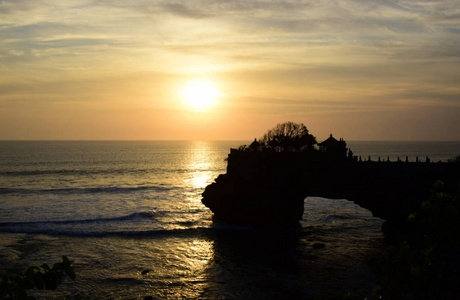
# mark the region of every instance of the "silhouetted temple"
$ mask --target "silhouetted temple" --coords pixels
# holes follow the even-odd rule
[[[249,147],[250,149],[255,151],[259,149],[260,145],[260,143],[256,140],[258,139],[254,139],[254,140],[250,145]]]
[[[451,163],[407,162],[388,162],[359,161],[346,146],[346,142],[342,138],[338,140],[331,135],[329,138],[318,144],[318,149],[310,147],[302,148],[298,151],[275,151],[270,148],[265,148],[256,140],[248,147],[232,149],[228,157],[227,173],[220,175],[213,184],[207,186],[203,194],[202,202],[213,211],[216,218],[232,222],[258,225],[293,224],[302,219],[304,208],[304,200],[308,195],[335,199],[347,199],[371,211],[373,215],[389,221],[393,224],[400,224],[406,221],[409,214],[417,209],[422,201],[429,197],[431,187],[436,180],[444,181],[447,189],[453,191],[460,181],[460,162]]]
[[[334,138],[332,134],[330,134],[330,137],[324,141],[318,144],[320,151],[324,152],[329,153],[330,156],[334,157],[339,160],[343,160],[343,159],[347,158],[347,151],[346,142],[341,138],[338,140]],[[350,150],[349,158],[352,159],[352,153],[350,149],[349,152]]]
[[[336,139],[334,138],[332,134],[330,134],[330,137],[324,141],[318,144],[321,147],[325,149],[336,148],[338,148],[340,144],[340,142]],[[342,139],[341,140],[342,142]]]

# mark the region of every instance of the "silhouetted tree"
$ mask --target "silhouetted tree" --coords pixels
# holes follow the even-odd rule
[[[449,159],[448,162],[451,163],[455,163],[458,162],[456,163],[460,162],[460,156],[457,156],[457,157]]]
[[[279,124],[275,127],[269,130],[262,136],[258,142],[262,145],[275,149],[277,151],[299,151],[306,148],[311,148],[317,143],[315,137],[311,135],[303,123],[286,122]]]

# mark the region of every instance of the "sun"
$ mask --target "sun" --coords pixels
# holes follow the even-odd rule
[[[215,104],[216,100],[221,95],[216,86],[213,82],[207,81],[195,81],[188,84],[182,88],[181,95],[185,103],[190,107],[196,110],[202,111],[208,109]]]

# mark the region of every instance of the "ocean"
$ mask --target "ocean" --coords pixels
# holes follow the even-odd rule
[[[44,299],[80,299],[87,296],[93,299],[144,299],[147,295],[157,299],[280,299],[321,297],[354,290],[372,288],[373,279],[364,261],[365,253],[383,248],[382,220],[374,217],[370,212],[345,199],[336,200],[313,197],[306,197],[304,217],[298,228],[261,229],[225,224],[212,219],[212,212],[201,203],[201,193],[218,175],[226,172],[226,157],[231,149],[250,142],[241,141],[0,141],[0,271],[11,267],[21,269],[29,265],[53,264],[64,255],[75,261],[76,281],[66,280],[56,291],[31,293]],[[347,142],[356,156],[395,160],[399,157],[413,162],[418,156],[423,162],[428,155],[431,161],[444,161],[460,155],[460,142]]]

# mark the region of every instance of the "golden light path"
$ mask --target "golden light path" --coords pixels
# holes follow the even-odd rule
[[[215,105],[217,99],[221,94],[218,89],[215,83],[210,81],[202,80],[200,81],[194,81],[189,83],[182,88],[181,92],[181,96],[185,103],[190,107],[195,110],[204,111]]]
[[[189,153],[185,154],[188,156],[187,163],[185,166],[189,171],[183,179],[185,185],[191,189],[184,194],[188,203],[188,208],[192,211],[201,211],[204,207],[201,201],[201,194],[204,190],[206,186],[213,182],[213,181],[217,176],[215,163],[216,159],[215,154],[211,151],[212,147],[209,142],[203,141],[191,141],[190,146]],[[197,214],[196,217],[201,217],[200,222],[203,227],[205,223],[209,226],[210,219],[205,218],[201,215]]]

